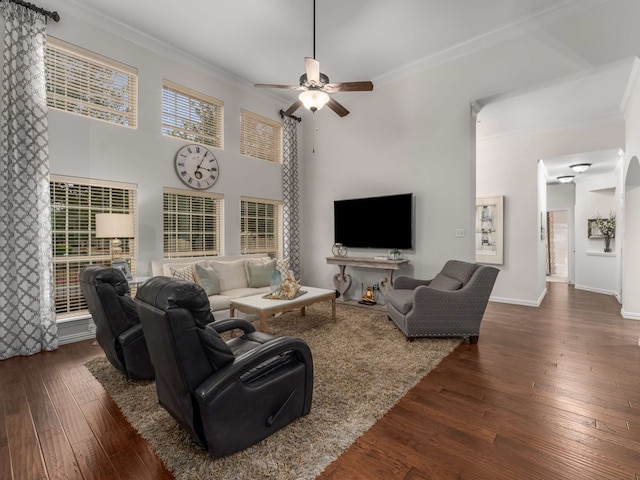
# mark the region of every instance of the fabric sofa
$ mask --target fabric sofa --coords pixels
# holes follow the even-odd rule
[[[207,294],[215,320],[229,317],[229,309],[231,300],[246,296],[270,293],[271,272],[275,269],[280,270],[282,276],[288,269],[288,260],[277,260],[266,257],[262,254],[249,254],[236,256],[219,256],[179,258],[156,260],[151,262],[152,276],[164,276],[178,278],[201,285]]]

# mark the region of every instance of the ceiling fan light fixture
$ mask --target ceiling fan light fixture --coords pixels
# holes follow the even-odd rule
[[[580,163],[578,164],[570,165],[570,168],[574,171],[578,173],[581,173],[587,170],[593,164],[589,163]]]
[[[315,113],[315,111],[319,110],[328,103],[330,98],[328,94],[322,91],[318,90],[307,90],[300,93],[299,99],[308,110]]]
[[[571,182],[574,178],[574,176],[572,175],[566,175],[564,176],[558,176],[557,179],[560,183],[567,183]]]

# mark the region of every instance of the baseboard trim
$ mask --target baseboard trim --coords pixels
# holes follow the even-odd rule
[[[72,343],[95,338],[95,325],[90,315],[74,318],[61,320],[57,322],[58,332],[58,343],[61,345]]]
[[[535,301],[519,299],[505,297],[501,297],[491,296],[489,300],[490,301],[498,303],[502,303],[518,305],[534,307],[539,307],[547,292],[547,289],[545,288],[538,299]]]
[[[626,319],[637,320],[635,321],[640,321],[640,313],[632,312],[628,312],[623,309],[625,308],[621,308],[621,316]]]
[[[617,292],[609,290],[595,288],[587,286],[575,284],[573,288],[585,291],[590,291],[590,292],[602,294],[614,296],[619,299],[619,296]]]

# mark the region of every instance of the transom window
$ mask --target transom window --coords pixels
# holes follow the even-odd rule
[[[222,251],[222,226],[223,196],[219,194],[204,192],[194,192],[166,187],[163,191],[163,224],[164,258],[179,257],[210,256],[220,255]]]
[[[282,258],[282,224],[281,219],[282,203],[277,201],[249,198],[242,198],[241,203],[241,250],[242,254],[247,254],[260,253],[267,254],[273,258]]]
[[[135,128],[137,124],[137,69],[51,37],[47,37],[45,65],[47,105],[52,108],[109,122],[115,124]]]
[[[280,163],[282,155],[281,150],[282,127],[281,123],[269,119],[245,110],[241,110],[240,149],[240,153],[244,155],[277,163]]]
[[[162,134],[222,149],[223,145],[223,107],[224,103],[220,100],[205,95],[164,79],[162,98]]]
[[[135,225],[137,185],[131,184],[89,179],[51,175],[50,186],[53,255],[55,286],[55,306],[58,319],[88,313],[87,305],[79,287],[78,274],[84,267],[96,264],[110,266],[112,261],[109,238],[96,238],[96,230],[95,215],[99,213],[116,213],[133,215]],[[122,253],[118,256],[127,260],[134,277],[136,269],[136,238],[122,238]]]

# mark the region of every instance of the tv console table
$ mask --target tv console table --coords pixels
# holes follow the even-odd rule
[[[367,257],[326,257],[327,264],[338,265],[340,272],[333,277],[333,281],[334,285],[340,294],[340,296],[337,300],[342,302],[346,301],[345,294],[351,286],[352,280],[351,276],[345,273],[346,266],[386,270],[388,276],[381,281],[380,291],[383,295],[392,288],[393,282],[393,272],[398,269],[403,265],[409,263],[409,260],[398,260],[378,259]]]

